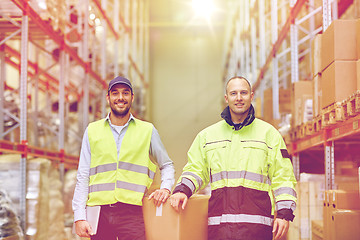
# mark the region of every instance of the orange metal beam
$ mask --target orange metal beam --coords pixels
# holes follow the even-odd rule
[[[0,140],[0,153],[16,153],[21,154],[26,157],[28,155],[34,156],[37,157],[42,157],[58,163],[64,163],[66,169],[76,169],[78,164],[78,156],[69,155],[65,154],[63,150],[61,151],[54,151],[27,145],[26,141],[22,143],[8,141],[4,140]]]
[[[101,77],[92,70],[89,62],[84,61],[78,56],[76,52],[67,45],[64,40],[64,34],[59,31],[55,31],[50,25],[50,24],[42,20],[40,16],[31,8],[26,0],[10,0],[22,10],[24,15],[28,15],[33,22],[37,24],[37,26],[54,41],[59,45],[61,49],[65,50],[76,62],[84,68],[87,73],[88,73],[102,85],[105,90],[107,85],[105,81]]]

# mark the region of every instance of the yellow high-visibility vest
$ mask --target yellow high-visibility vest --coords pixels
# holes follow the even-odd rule
[[[117,156],[117,148],[115,140],[108,121],[103,119],[92,123],[88,127],[88,136],[90,145],[91,157],[89,187],[89,192],[87,204],[89,206],[112,204],[119,202],[136,205],[142,205],[142,199],[145,193],[152,183],[155,175],[156,165],[150,160],[149,151],[153,125],[150,123],[136,119],[130,121],[128,128],[122,141],[119,156]]]

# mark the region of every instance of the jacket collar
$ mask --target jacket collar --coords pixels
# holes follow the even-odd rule
[[[221,116],[230,126],[234,126],[234,127],[235,130],[239,130],[244,126],[250,125],[254,120],[255,118],[255,111],[253,106],[251,105],[247,116],[243,122],[238,124],[234,124],[231,118],[231,116],[229,106],[226,107],[221,114]]]

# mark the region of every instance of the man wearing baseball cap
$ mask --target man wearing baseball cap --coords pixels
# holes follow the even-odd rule
[[[106,98],[110,108],[107,117],[89,124],[84,133],[77,176],[77,182],[73,199],[74,220],[76,234],[82,237],[89,237],[93,240],[113,240],[120,239],[145,240],[145,230],[142,212],[142,199],[152,183],[157,165],[161,172],[161,185],[159,189],[150,194],[149,199],[153,198],[155,203],[159,205],[168,199],[174,182],[174,166],[166,151],[157,131],[152,124],[135,118],[130,112],[131,106],[134,100],[134,94],[131,82],[125,77],[119,76],[110,81]]]

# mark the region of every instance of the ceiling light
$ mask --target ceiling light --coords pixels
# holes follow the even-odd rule
[[[214,11],[215,7],[213,0],[192,0],[192,5],[195,12],[197,16],[207,18],[209,18],[212,12]]]

